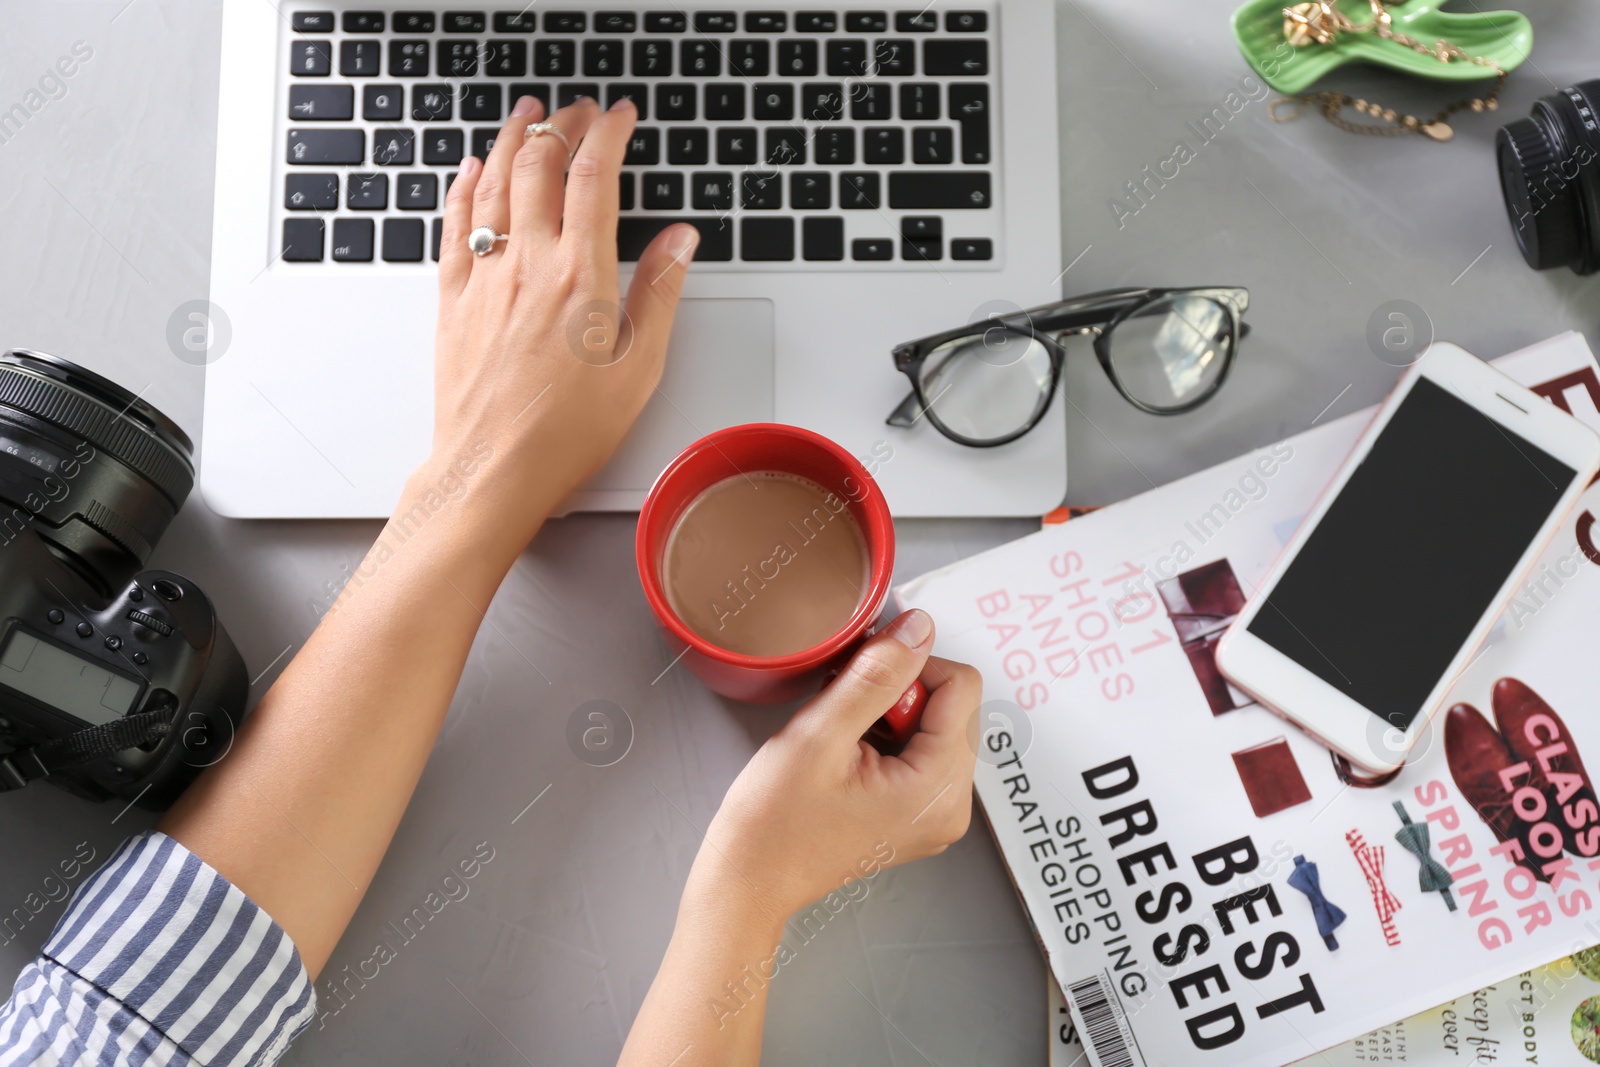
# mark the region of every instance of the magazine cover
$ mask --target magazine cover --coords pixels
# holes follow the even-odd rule
[[[1600,942],[1600,806],[1581,753],[1600,754],[1600,657],[1592,650],[1600,613],[1599,488],[1587,491],[1396,777],[1373,782],[1229,685],[1214,666],[1216,642],[1372,417],[1362,412],[914,580],[896,591],[903,606],[928,609],[939,622],[937,654],[977,664],[986,682],[977,735],[977,793],[1092,1063],[1100,1067],[1191,1064],[1272,1067],[1302,1058]],[[1497,362],[1497,367],[1600,428],[1600,376],[1582,337],[1570,333]],[[1427,590],[1399,589],[1379,613]],[[1396,544],[1395,552],[1426,552],[1426,545]],[[1375,745],[1388,727],[1374,716]]]

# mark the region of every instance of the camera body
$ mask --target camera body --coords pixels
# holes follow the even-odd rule
[[[205,593],[192,581],[170,571],[142,569],[159,538],[184,502],[193,484],[192,446],[187,436],[158,410],[104,378],[56,357],[21,350],[0,354],[0,793],[42,778],[78,795],[97,800],[120,798],[157,811],[168,806],[200,770],[227,754],[250,689],[245,664]]]

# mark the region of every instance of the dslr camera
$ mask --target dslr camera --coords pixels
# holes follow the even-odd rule
[[[249,683],[242,658],[198,585],[173,572],[141,569],[193,486],[192,442],[173,421],[127,390],[66,360],[24,349],[0,353],[0,793],[43,779],[87,799],[124,799],[155,810],[165,809],[202,769],[225,755],[244,710]]]

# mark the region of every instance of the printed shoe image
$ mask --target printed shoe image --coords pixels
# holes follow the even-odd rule
[[[1446,714],[1444,734],[1447,764],[1458,789],[1500,841],[1516,839],[1521,843],[1523,854],[1522,864],[1540,880],[1548,882],[1549,878],[1541,869],[1527,839],[1527,825],[1517,818],[1511,804],[1511,796],[1501,786],[1498,772],[1516,764],[1502,737],[1472,705],[1458,702]]]
[[[1561,829],[1566,851],[1586,858],[1600,854],[1600,803],[1572,736],[1561,717],[1521,680],[1508,677],[1497,680],[1492,693],[1493,716],[1514,762],[1526,762],[1529,766],[1529,783],[1545,794],[1551,808],[1545,819]],[[1538,751],[1563,744],[1567,750],[1540,763]]]

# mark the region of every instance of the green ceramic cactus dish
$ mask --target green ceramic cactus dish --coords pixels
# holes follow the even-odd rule
[[[1335,68],[1351,62],[1375,63],[1417,76],[1442,81],[1472,81],[1494,76],[1492,67],[1459,60],[1447,62],[1369,32],[1340,32],[1332,43],[1290,47],[1284,33],[1284,10],[1294,0],[1249,0],[1232,15],[1232,28],[1243,56],[1268,85],[1282,93],[1298,95]],[[1394,32],[1409,35],[1429,47],[1443,39],[1471,56],[1483,56],[1507,72],[1524,62],[1532,48],[1532,28],[1526,16],[1514,11],[1445,12],[1438,9],[1443,0],[1411,0],[1387,7]],[[1334,0],[1335,9],[1359,27],[1374,21],[1370,0]]]

